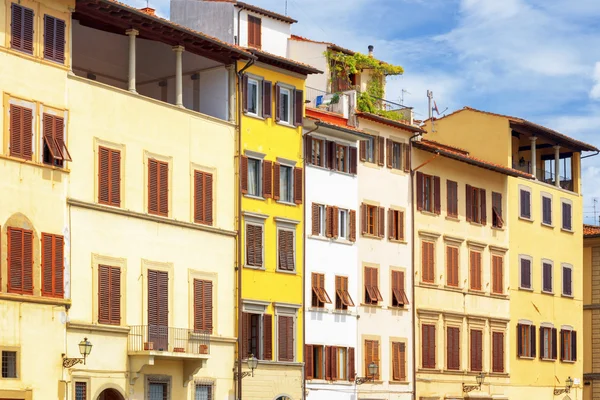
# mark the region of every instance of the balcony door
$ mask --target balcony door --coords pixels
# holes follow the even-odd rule
[[[148,342],[153,343],[153,350],[168,351],[169,336],[168,333],[168,272],[152,270],[148,270]]]

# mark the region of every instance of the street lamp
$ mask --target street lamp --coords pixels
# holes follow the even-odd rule
[[[375,362],[371,362],[368,366],[367,368],[368,372],[368,376],[366,377],[356,377],[355,379],[355,383],[356,385],[360,385],[366,382],[373,381],[378,372],[378,366]]]
[[[477,385],[468,385],[462,384],[463,392],[467,393],[472,391],[475,390],[479,390],[484,381],[485,377],[485,374],[486,373],[482,372],[476,376],[476,379]]]
[[[253,378],[253,373],[256,368],[257,368],[258,364],[258,359],[252,354],[251,353],[247,360],[247,364],[251,371],[250,372],[246,371],[241,374],[241,378],[247,377],[248,376],[252,376]],[[237,372],[234,372],[234,379],[238,379],[238,375],[239,376]]]
[[[91,342],[85,337],[79,344],[79,350],[83,358],[68,358],[63,352],[63,368],[70,368],[77,364],[82,363],[85,365],[87,356],[89,356],[91,352],[93,346]]]
[[[565,383],[565,387],[560,389],[554,389],[554,394],[555,396],[558,395],[565,393],[569,393],[571,388],[573,385],[573,381],[571,377],[570,376],[566,379]]]

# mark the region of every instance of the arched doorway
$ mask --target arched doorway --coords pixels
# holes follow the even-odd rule
[[[291,397],[290,397],[283,395],[284,396],[280,396],[275,399],[277,400],[292,400]]]
[[[124,397],[115,389],[113,389],[109,388],[102,391],[98,397],[97,400],[124,400]]]

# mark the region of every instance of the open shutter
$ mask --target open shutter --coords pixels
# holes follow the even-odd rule
[[[203,281],[203,310],[204,324],[203,329],[208,332],[213,333],[213,285],[212,281]]]
[[[367,140],[361,140],[359,143],[360,161],[366,161]]]
[[[242,355],[241,353],[242,358],[248,358],[249,353],[250,349],[249,345],[250,341],[250,314],[243,312],[241,321],[242,327],[242,334],[241,349]],[[254,355],[258,358],[259,358],[259,355]]]
[[[396,229],[394,222],[394,210],[390,209],[388,209],[388,239],[392,240],[393,239],[395,238],[395,227]]]
[[[423,194],[423,188],[424,184],[423,179],[423,175],[421,172],[417,172],[416,177],[417,177],[416,181],[416,185],[417,197],[416,195],[417,203],[417,210],[421,211],[422,210],[423,210],[424,201]]]
[[[386,139],[386,150],[387,154],[386,160],[387,168],[392,168],[392,157],[393,153],[392,149],[393,143],[390,139]]]
[[[536,330],[534,325],[531,325],[530,328],[531,348],[531,357],[535,358],[536,356]]]
[[[384,150],[385,146],[385,138],[381,136],[377,137],[377,164],[380,166],[384,166],[385,156]]]
[[[487,216],[486,212],[487,208],[486,203],[486,193],[485,189],[480,189],[480,203],[481,223],[482,225],[486,225],[487,220]]]
[[[367,208],[368,206],[366,204],[362,203],[361,206],[361,216],[360,214],[361,220],[361,234],[365,235],[364,234],[367,232]]]
[[[552,328],[552,340],[551,357],[554,361],[555,360],[557,359],[557,344],[558,346],[557,338],[557,330],[556,328]]]
[[[316,158],[313,160],[312,148],[313,144],[313,140],[312,136],[306,134],[304,144],[305,144],[304,151],[304,160],[305,164],[308,164],[317,165]]]
[[[349,214],[350,222],[350,226],[349,239],[352,243],[356,241],[356,211],[354,210],[350,210]]]
[[[107,324],[111,323],[110,318],[110,272],[110,266],[99,265],[98,268],[98,322],[101,323]]]
[[[273,169],[272,165],[273,165],[272,161],[263,160],[262,182],[263,190],[263,198],[271,198],[273,194],[273,184],[272,173]]]
[[[148,161],[148,212],[150,213],[157,214],[159,209],[158,202],[158,164],[156,160],[150,159]]]
[[[331,206],[326,206],[326,227],[325,236],[329,238],[333,237],[333,207]]]
[[[410,172],[411,164],[411,157],[410,148],[411,148],[410,144],[406,143],[402,145],[404,153],[403,162],[403,171],[406,172]]]
[[[244,194],[248,193],[248,158],[245,156],[241,156],[240,159],[240,180],[241,192]]]
[[[355,377],[356,374],[355,369],[355,350],[353,347],[349,347],[351,348],[348,348],[348,379],[349,381],[353,381]]]
[[[245,73],[242,78],[242,104],[243,112],[247,112],[248,110],[248,77]]]
[[[279,84],[275,84],[275,119],[278,123],[281,119],[280,95],[281,91]]]
[[[337,148],[336,143],[333,141],[327,141],[326,144],[326,152],[327,168],[329,168],[333,170],[337,170],[337,151],[336,153]]]
[[[434,212],[439,215],[441,211],[441,189],[440,178],[439,176],[435,176],[433,177],[434,185]]]
[[[22,145],[23,137],[23,119],[24,107],[18,106],[11,104],[10,107],[10,141],[9,145],[10,149],[10,155],[16,157],[23,157]],[[12,2],[13,10],[13,17],[16,4]]]
[[[471,186],[467,184],[466,186],[465,184],[466,190],[465,189],[466,198],[466,202],[465,200],[466,208],[465,213],[466,217],[466,221],[472,221],[473,216],[472,213],[472,197],[473,191]]]
[[[53,293],[55,297],[62,298],[64,294],[64,240],[62,236],[54,236],[54,272]]]
[[[339,209],[337,206],[333,206],[335,207],[332,207],[332,221],[333,219],[332,234],[333,238],[337,238],[339,234],[338,230],[339,226]]]
[[[325,346],[325,378],[326,380],[330,380],[332,379],[331,368],[332,364],[331,355],[332,346]]]
[[[377,223],[378,229],[378,237],[383,238],[384,238],[385,234],[385,207],[378,207],[378,225]]]
[[[280,198],[280,164],[278,163],[274,163],[273,166],[273,199],[275,200],[279,200]]]
[[[311,218],[311,228],[312,226],[311,234],[314,235],[319,235],[320,231],[321,222],[320,219],[320,207],[317,203],[312,203]]]
[[[262,114],[264,118],[272,118],[272,82],[264,80],[262,83],[262,102],[263,100],[262,109]]]
[[[577,361],[577,333],[576,331],[572,331],[571,334],[571,360],[573,361]]]
[[[169,207],[168,202],[168,164],[163,162],[159,162],[159,213],[164,216],[167,216]]]
[[[303,194],[303,169],[301,168],[295,167],[294,170],[294,200],[295,204],[302,204]]]
[[[109,166],[109,171],[108,175],[110,179],[110,183],[109,190],[110,194],[109,197],[109,204],[113,206],[120,207],[120,191],[121,181],[120,166],[121,164],[120,151],[111,149],[109,155],[110,153]]]
[[[356,147],[349,146],[349,170],[350,174],[357,174],[357,151]]]
[[[263,359],[268,360],[272,360],[272,315],[268,314],[264,314],[263,317]]]
[[[304,353],[305,355],[305,375],[307,380],[313,379],[314,378],[313,357],[313,345],[305,345]]]
[[[380,367],[381,367],[380,358],[379,341],[374,341],[373,344],[373,362],[374,362]],[[381,373],[380,369],[378,367],[378,373],[375,375],[374,380],[378,381]]]
[[[53,236],[42,232],[42,237],[41,241],[42,247],[42,296],[53,296],[53,243]]]
[[[204,190],[203,207],[205,223],[208,225],[213,225],[213,175],[209,173],[204,173]]]
[[[303,122],[304,101],[303,92],[302,90],[297,90],[297,88],[294,92],[295,99],[294,104],[295,109],[294,112],[294,125],[297,126],[302,126]]]
[[[392,344],[392,380],[397,381],[401,380],[400,367],[400,343],[394,342]]]

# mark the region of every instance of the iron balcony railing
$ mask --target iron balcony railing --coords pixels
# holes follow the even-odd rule
[[[348,92],[331,93],[310,87],[306,87],[306,105],[309,107],[323,109],[329,112],[339,114],[347,118],[350,114],[353,107],[355,107],[354,100],[355,95],[353,96]]]
[[[210,354],[210,332],[206,331],[198,331],[182,328],[178,328],[156,325],[139,325],[135,326],[130,326],[130,331],[128,337],[128,352],[159,351],[192,354]]]
[[[536,167],[535,175],[537,180],[551,185],[555,185],[555,174],[551,171],[545,170],[541,168]],[[513,168],[522,172],[532,174],[532,165],[530,161],[519,161],[512,164]],[[573,179],[570,177],[561,176],[559,184],[561,188],[566,190],[573,191]]]

